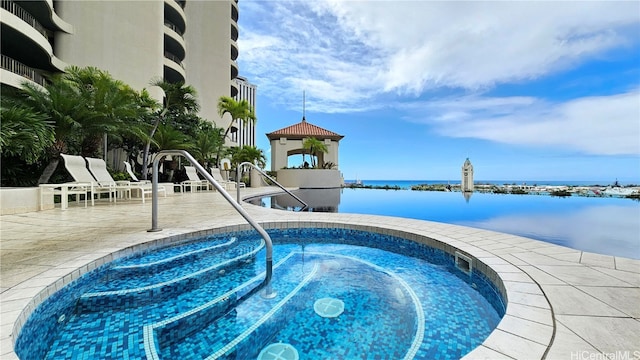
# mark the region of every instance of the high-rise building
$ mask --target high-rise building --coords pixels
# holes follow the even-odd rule
[[[241,120],[237,125],[237,131],[232,134],[232,138],[237,144],[237,146],[241,147],[246,145],[251,146],[256,146],[255,127],[255,122],[250,120],[246,124]],[[256,108],[256,94],[257,86],[250,83],[245,77],[238,76],[235,80],[238,87],[238,92],[235,97],[236,101],[245,100],[249,103],[255,114]]]
[[[151,81],[161,79],[171,82],[182,82],[195,88],[201,108],[199,115],[206,120],[215,122],[218,127],[227,127],[231,121],[230,117],[221,119],[217,112],[217,102],[220,96],[236,96],[239,87],[234,80],[238,73],[237,59],[238,55],[238,5],[236,0],[199,1],[179,0],[113,1],[36,0],[25,1],[1,0],[2,45],[1,78],[2,86],[18,87],[25,80],[43,84],[42,74],[61,72],[67,65],[92,66],[108,71],[111,75],[138,90],[145,88],[158,100],[162,99],[162,89],[150,86]]]
[[[468,157],[464,163],[462,167],[462,173],[461,190],[464,194],[464,192],[473,192],[474,190],[473,170],[473,166]]]

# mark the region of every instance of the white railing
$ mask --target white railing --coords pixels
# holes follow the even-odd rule
[[[237,203],[240,203],[240,191],[239,180],[241,177],[241,170],[243,166],[250,166],[275,184],[291,196],[301,203],[303,207],[301,211],[306,209],[309,205],[297,196],[288,190],[275,180],[251,162],[244,162],[239,164],[237,168],[236,180],[237,198]]]
[[[266,250],[266,275],[264,280],[258,288],[266,287],[266,297],[272,296],[273,293],[269,285],[272,277],[273,261],[273,248],[272,241],[268,233],[236,202],[233,199],[227,192],[206,170],[191,154],[184,150],[163,150],[158,152],[153,162],[152,175],[152,228],[147,231],[152,232],[162,231],[157,225],[158,207],[158,166],[161,159],[168,155],[184,156],[206,180],[210,182],[216,189],[261,236],[265,240]]]
[[[45,78],[34,69],[27,66],[3,54],[0,57],[0,68],[1,68],[20,76],[32,81],[44,87],[46,84]]]

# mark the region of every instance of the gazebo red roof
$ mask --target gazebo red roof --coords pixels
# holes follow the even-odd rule
[[[302,121],[296,124],[266,134],[270,140],[278,139],[284,137],[291,139],[300,139],[308,137],[314,137],[320,140],[328,139],[335,140],[341,140],[344,136],[312,124],[306,121],[304,117],[303,117]]]

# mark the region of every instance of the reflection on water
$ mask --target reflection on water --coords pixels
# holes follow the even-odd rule
[[[606,206],[595,206],[577,210],[571,213],[547,215],[543,214],[525,216],[521,215],[501,216],[492,218],[482,221],[462,221],[458,224],[519,235],[542,240],[585,251],[640,259],[640,236],[639,213],[625,206],[604,205]]]
[[[509,195],[474,193],[472,199],[455,192],[437,192],[402,190],[394,191],[371,189],[308,189],[296,191],[296,195],[309,204],[309,211],[373,214],[395,216],[464,225],[523,236],[586,251],[640,259],[640,202],[621,198],[598,198],[576,197],[561,198],[542,195]],[[299,211],[303,206],[288,194],[252,200],[254,204],[278,209]]]
[[[338,212],[341,196],[342,188],[330,188],[328,189],[302,189],[295,191],[295,195],[307,204],[306,208],[296,199],[286,193],[269,197],[258,199],[251,199],[248,202],[253,204],[280,210],[296,211],[327,212]]]

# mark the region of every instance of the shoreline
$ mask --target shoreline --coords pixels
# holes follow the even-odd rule
[[[612,198],[610,197],[627,198],[640,200],[640,186],[635,185],[623,186],[609,186],[593,185],[589,186],[557,185],[527,185],[505,184],[501,185],[493,184],[479,183],[474,185],[474,190],[471,192],[508,195],[537,195],[561,197],[574,196]],[[404,190],[419,191],[462,192],[460,184],[447,184],[443,183],[433,184],[421,184],[404,187],[397,185],[368,185],[360,183],[345,183],[342,188],[359,189]]]

